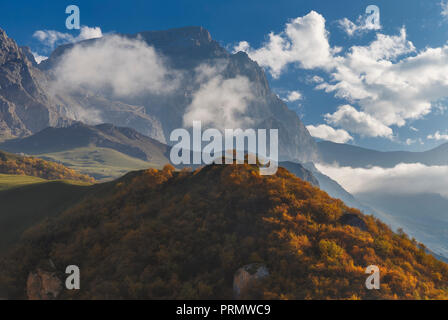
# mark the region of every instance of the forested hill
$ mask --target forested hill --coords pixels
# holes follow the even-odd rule
[[[74,206],[61,215],[27,231],[22,241],[0,265],[0,286],[6,289],[10,298],[25,297],[27,276],[35,270],[40,261],[50,259],[62,275],[67,265],[77,264],[81,271],[81,290],[70,291],[64,290],[58,298],[89,299],[147,298],[194,299],[232,299],[235,272],[243,266],[254,263],[263,264],[270,275],[246,290],[244,298],[284,299],[425,299],[448,298],[448,266],[425,253],[425,249],[403,234],[395,234],[385,225],[371,216],[365,216],[281,168],[272,176],[260,176],[258,166],[246,165],[212,165],[193,171],[176,172],[169,165],[160,171],[153,169],[131,173]],[[381,272],[381,290],[367,290],[365,268],[370,265],[377,265]]]
[[[1,151],[0,152],[0,174],[9,174],[33,176],[49,180],[57,180],[61,179],[79,181],[93,183],[94,179],[87,175],[81,174],[72,169],[70,169],[61,164],[44,160],[37,158],[17,155]]]

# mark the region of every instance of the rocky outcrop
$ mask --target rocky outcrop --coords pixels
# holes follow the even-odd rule
[[[57,298],[63,289],[62,282],[59,278],[52,262],[51,261],[47,261],[39,265],[34,272],[30,272],[27,279],[26,292],[29,300],[52,300]]]
[[[64,125],[68,120],[66,117],[62,116],[58,107],[46,93],[42,88],[39,79],[43,79],[43,75],[38,69],[33,66],[33,62],[28,59],[29,53],[26,49],[19,48],[17,44],[0,28],[0,139],[4,138],[25,136],[43,129],[49,126]]]
[[[233,285],[233,291],[235,299],[239,299],[245,292],[265,278],[269,276],[269,272],[266,266],[262,264],[258,263],[246,265],[237,270],[234,276]]]

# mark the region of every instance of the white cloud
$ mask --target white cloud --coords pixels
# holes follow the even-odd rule
[[[80,41],[94,38],[98,38],[102,37],[102,32],[100,27],[95,27],[81,26],[80,32],[78,36],[73,36],[72,34],[59,32],[54,30],[37,30],[32,36],[42,42],[44,45],[52,49],[58,44],[79,42]]]
[[[193,98],[191,104],[187,108],[183,118],[184,124],[186,127],[192,126],[193,121],[201,121],[203,125],[207,125],[218,129],[235,128],[244,128],[251,123],[251,120],[243,115],[249,105],[255,98],[250,81],[246,77],[238,76],[234,78],[226,79],[219,74],[219,70],[225,66],[219,65],[215,66],[205,65],[201,65],[196,70],[196,81],[201,83],[200,88],[193,94]]]
[[[406,138],[405,144],[408,145],[414,144],[416,141],[417,140],[413,139],[408,138],[407,140]]]
[[[299,68],[324,72],[329,76],[329,81],[325,81],[321,78],[316,78],[316,89],[323,90],[345,100],[361,112],[378,121],[376,128],[382,128],[376,136],[390,137],[390,125],[403,126],[410,120],[420,119],[434,110],[438,110],[439,101],[448,97],[448,45],[434,48],[426,48],[418,51],[408,39],[405,27],[396,35],[377,34],[375,40],[364,46],[353,46],[344,51],[331,46],[328,41],[329,34],[325,27],[325,19],[319,14],[313,11],[303,17],[297,18],[286,24],[284,31],[277,34],[271,33],[267,42],[260,49],[254,49],[246,42],[240,43],[239,49],[246,51],[250,57],[266,68],[275,77],[279,77],[286,69],[289,64]]]
[[[392,129],[386,126],[379,121],[368,114],[363,112],[358,111],[353,107],[349,105],[344,105],[338,107],[337,111],[332,114],[325,114],[325,120],[329,123],[341,127],[350,132],[358,134],[369,137],[381,137],[392,138],[393,133]]]
[[[64,54],[55,69],[55,80],[53,84],[55,90],[62,90],[71,91],[79,88],[91,91],[107,91],[118,97],[137,96],[145,94],[163,94],[174,91],[178,86],[180,75],[168,67],[163,58],[152,48],[143,41],[113,35],[104,37],[87,46],[75,46]]]
[[[351,140],[353,140],[353,138],[347,131],[340,129],[335,130],[335,129],[327,125],[323,124],[317,126],[309,125],[305,128],[310,132],[311,136],[325,140],[330,141],[337,143],[345,143]]]
[[[367,46],[358,46],[352,47],[347,55],[337,60],[337,66],[331,75],[331,82],[317,85],[317,88],[334,93],[336,97],[342,98],[359,105],[362,111],[370,115],[387,126],[394,125],[401,126],[405,125],[407,120],[419,119],[431,112],[434,102],[446,97],[448,90],[448,47],[434,48],[428,48],[411,56],[406,56],[416,51],[413,45],[406,37],[406,33],[403,28],[398,36],[377,35],[377,39]]]
[[[438,131],[435,132],[435,133],[431,135],[431,134],[427,136],[427,139],[436,140],[438,141],[443,140],[448,140],[448,134],[442,134]]]
[[[287,102],[294,102],[300,100],[302,100],[303,96],[302,95],[299,91],[290,91],[287,96],[286,99]]]
[[[322,77],[315,75],[311,77],[309,77],[307,78],[307,82],[310,83],[318,83],[316,84],[324,82],[324,79]]]
[[[37,64],[39,64],[43,61],[49,58],[46,56],[41,55],[35,52],[31,52],[34,57],[35,60]]]
[[[286,24],[284,32],[276,34],[271,32],[267,41],[260,49],[252,49],[247,41],[242,41],[234,48],[234,52],[239,51],[244,51],[248,54],[250,58],[258,62],[261,66],[266,67],[274,78],[278,78],[285,69],[288,64],[295,63],[306,69],[321,68],[328,68],[332,63],[332,52],[328,40],[328,33],[325,27],[325,20],[323,16],[313,11],[303,17],[299,17]]]
[[[419,132],[419,129],[416,128],[412,126],[408,127],[411,128],[409,129],[415,132]]]
[[[378,167],[368,168],[360,168],[342,167],[317,164],[316,167],[322,172],[338,182],[348,191],[353,194],[366,192],[375,193],[405,194],[432,193],[438,193],[444,197],[448,197],[448,166],[429,166],[419,163],[407,164],[401,163],[392,168],[382,168]]]

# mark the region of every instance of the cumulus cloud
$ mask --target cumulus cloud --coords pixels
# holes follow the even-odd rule
[[[286,101],[289,102],[294,102],[302,99],[303,97],[301,93],[302,92],[296,91],[289,91],[286,97]]]
[[[179,73],[169,68],[163,57],[156,52],[153,47],[149,46],[143,41],[136,39],[130,39],[115,35],[111,35],[98,40],[88,45],[81,45],[75,46],[63,55],[55,70],[56,81],[52,84],[59,90],[76,90],[80,88],[87,89],[92,92],[99,91],[106,91],[117,97],[139,96],[145,94],[165,94],[171,92],[177,88],[181,77]]]
[[[52,49],[58,44],[79,42],[80,41],[95,38],[99,38],[103,36],[102,32],[100,27],[95,27],[81,26],[80,32],[78,36],[74,36],[69,33],[64,33],[53,30],[39,30],[34,33],[33,37],[39,40],[43,44],[48,47]]]
[[[448,197],[448,166],[429,166],[419,163],[407,164],[401,163],[392,168],[383,168],[379,167],[365,168],[360,168],[342,167],[317,164],[316,167],[322,172],[338,182],[348,191],[353,194],[368,192],[373,193],[407,194],[432,193],[438,193],[444,197]]]
[[[330,141],[337,143],[345,143],[351,140],[353,140],[353,137],[346,131],[342,129],[338,129],[336,130],[333,128],[327,125],[323,124],[317,126],[309,125],[305,128],[310,132],[311,136],[325,140]]]
[[[374,137],[383,137],[392,138],[393,133],[392,129],[386,126],[379,121],[368,114],[363,112],[358,111],[353,107],[349,105],[345,105],[338,107],[337,111],[332,114],[325,114],[325,120],[329,123],[341,127],[347,130],[352,133],[360,134],[361,136]]]
[[[234,52],[243,51],[247,53],[250,58],[258,62],[261,66],[266,67],[274,78],[278,78],[285,69],[288,64],[295,63],[304,69],[323,68],[329,68],[332,64],[332,52],[328,40],[328,33],[325,27],[325,20],[323,16],[312,10],[310,13],[303,17],[299,17],[286,24],[284,31],[277,34],[272,32],[268,35],[268,39],[264,45],[257,49],[251,48],[249,43],[245,41],[240,42],[234,49]]]
[[[204,64],[196,68],[196,81],[201,83],[199,88],[193,95],[192,103],[187,107],[183,120],[186,127],[191,127],[194,121],[200,121],[204,124],[218,129],[233,128],[243,128],[248,126],[252,121],[243,115],[250,103],[256,99],[250,82],[247,77],[239,76],[227,79],[218,73],[225,66],[219,65],[213,66]]]
[[[448,140],[448,134],[442,134],[438,131],[437,131],[433,134],[431,134],[427,136],[427,139],[438,140],[436,141],[444,140]]]
[[[362,114],[368,115],[369,123],[375,122],[375,127],[379,129],[378,137],[390,137],[390,126],[403,126],[409,121],[422,118],[433,110],[437,110],[438,102],[448,97],[448,44],[440,47],[417,50],[407,36],[405,28],[401,29],[398,34],[392,35],[377,33],[376,39],[367,45],[350,47],[343,51],[330,45],[324,17],[313,11],[303,17],[297,18],[286,24],[285,29],[279,33],[270,33],[267,42],[261,47],[255,50],[246,42],[241,42],[237,48],[246,52],[275,77],[279,77],[289,64],[298,68],[327,73],[329,80],[325,81],[320,77],[315,79],[316,89],[331,93],[337,98],[344,99]],[[350,125],[342,128],[348,131],[358,123]],[[373,135],[369,128],[365,135]],[[352,117],[353,121],[360,117]]]

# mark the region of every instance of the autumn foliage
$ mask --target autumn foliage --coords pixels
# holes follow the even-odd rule
[[[87,175],[81,174],[72,169],[70,169],[61,164],[43,160],[38,158],[23,156],[19,156],[2,152],[0,150],[0,173],[5,174],[11,174],[33,176],[49,180],[57,180],[61,179],[79,181],[94,183],[94,179]]]
[[[50,258],[61,271],[69,264],[79,265],[82,276],[82,290],[63,292],[61,299],[163,299],[231,299],[233,276],[241,266],[256,262],[265,264],[271,274],[253,290],[247,293],[246,298],[281,299],[448,299],[448,266],[429,255],[422,246],[402,233],[396,234],[374,217],[364,215],[291,174],[281,167],[274,176],[260,176],[258,166],[246,165],[211,165],[192,172],[187,170],[176,172],[170,166],[160,171],[153,169],[130,174],[103,189],[59,216],[27,231],[22,242],[0,265],[3,271],[1,281],[12,297],[24,297],[26,277],[41,259]],[[365,268],[371,264],[379,266],[381,273],[381,290],[367,290]],[[364,223],[362,228],[343,223],[341,217],[347,214],[358,216]]]

